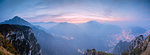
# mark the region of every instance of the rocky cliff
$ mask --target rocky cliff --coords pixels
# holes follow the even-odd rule
[[[4,49],[7,51],[4,51],[8,54],[14,55],[12,54],[17,55],[41,55],[40,45],[38,44],[33,32],[31,28],[26,26],[16,25],[15,25],[4,24],[0,25],[0,47],[1,47],[0,49]],[[1,53],[3,53],[2,51]]]
[[[51,39],[53,38],[51,34],[49,34],[42,30],[38,28],[34,25],[33,25],[27,21],[20,17],[16,16],[11,19],[4,21],[5,22],[0,22],[0,24],[6,24],[17,25],[21,25],[28,26],[32,28],[33,32],[35,35],[35,37],[40,45],[42,50],[42,54],[45,55],[53,54],[52,50],[53,51],[50,47],[51,47]],[[49,48],[47,48],[48,46]]]
[[[119,42],[114,48],[112,52],[113,53],[117,55],[121,55],[122,52],[127,52],[128,51],[129,43],[130,42],[124,41],[119,41]]]
[[[130,42],[125,44],[122,41],[123,45],[120,44],[119,42],[116,46],[113,51],[118,51],[118,52],[115,52],[116,55],[150,55],[150,35],[144,39],[143,35],[140,35]],[[125,50],[125,51],[122,51],[122,50]],[[118,46],[120,46],[118,47]],[[126,46],[125,45],[126,45]],[[125,47],[124,46],[125,46]],[[120,52],[119,52],[120,51]]]
[[[147,36],[145,40],[143,40],[143,35],[141,35],[138,37],[133,41],[132,41],[130,46],[129,47],[129,55],[150,55],[150,34],[148,37]]]

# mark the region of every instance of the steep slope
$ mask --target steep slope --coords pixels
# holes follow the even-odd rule
[[[117,55],[121,55],[122,52],[128,52],[129,42],[124,41],[120,41],[114,48],[112,52],[113,53]]]
[[[139,35],[141,36],[136,37],[136,39],[131,41],[130,43],[129,50],[131,50],[137,48],[143,48],[140,46],[142,46],[144,41],[143,36],[144,35]]]
[[[2,45],[3,37],[2,39],[2,34],[0,32],[0,55],[13,55],[13,54],[6,50]],[[12,47],[12,46],[11,45],[11,47]],[[14,48],[13,47],[13,49],[14,49]]]
[[[66,36],[74,36],[79,35],[79,31],[80,29],[77,25],[70,23],[63,22],[65,23],[60,23],[50,28],[49,27],[49,31],[51,31],[53,33]]]
[[[76,24],[64,22],[63,23],[59,23],[54,26],[50,28],[49,29],[50,32],[53,33],[53,36],[61,37],[63,38],[58,38],[56,39],[60,41],[57,44],[55,40],[54,43],[57,46],[54,46],[59,48],[56,49],[60,48],[61,49],[65,49],[64,51],[60,51],[58,49],[57,53],[59,51],[59,53],[63,55],[63,54],[66,55],[70,55],[70,53],[76,53],[79,48],[83,49],[94,48],[98,50],[105,51],[111,48],[108,45],[110,39],[112,39],[112,37],[110,37],[110,35],[116,33],[120,33],[118,32],[122,30],[118,27],[118,26],[106,24],[104,24],[94,21],[89,21],[89,22],[81,24]],[[63,48],[58,47],[61,46],[63,47]],[[61,44],[61,43],[65,43],[66,44]],[[102,43],[104,45],[101,45]],[[99,44],[100,42],[101,44]],[[54,50],[56,50],[55,48]]]
[[[137,41],[133,43],[137,45],[133,45],[129,46],[132,47],[132,49],[130,49],[129,54],[132,55],[150,55],[150,34],[145,40],[141,40],[141,38],[139,39],[134,40]],[[133,48],[133,47],[134,47],[135,48]]]
[[[51,49],[50,49],[46,47],[50,46],[50,42],[51,42],[52,35],[51,35],[40,29],[33,25],[21,18],[17,16],[16,16],[13,18],[0,23],[1,24],[9,24],[22,25],[28,26],[32,28],[35,35],[37,39],[37,40],[41,46],[41,47],[43,51],[42,53],[45,54],[49,55],[48,54],[48,53],[52,54]],[[48,46],[48,44],[49,44],[49,45]]]
[[[26,26],[15,25],[3,24],[1,25],[0,26],[0,31],[1,35],[0,40],[1,38],[0,42],[0,46],[4,47],[6,50],[16,55],[16,54],[23,55],[40,55],[41,54],[40,45],[38,44],[33,32],[31,28]]]
[[[143,36],[144,35],[139,35],[139,36],[135,38],[135,39],[131,41],[127,47],[122,47],[124,46],[126,45],[124,45],[121,47],[119,48],[121,49],[115,49],[117,48],[113,49],[116,51],[127,50],[125,51],[119,52],[121,53],[116,55],[150,55],[150,34],[148,37],[147,36],[145,40]],[[118,44],[117,43],[116,48],[118,45]],[[120,44],[119,47],[120,46],[121,46]]]
[[[49,29],[54,26],[58,24],[59,23],[53,22],[33,22],[30,24],[37,25],[38,25],[44,28],[45,29]]]
[[[143,36],[144,35],[140,35],[134,39],[130,42],[124,42],[120,41],[115,47],[113,51],[113,53],[117,54],[118,55],[150,55],[150,34],[148,37],[147,36],[145,40]]]
[[[0,23],[1,24],[13,24],[22,25],[31,26],[33,25],[29,23],[23,19],[17,16],[16,16],[12,19],[10,19]]]
[[[140,55],[150,55],[150,34],[144,41],[144,43],[142,47],[143,53]]]
[[[16,16],[13,18],[0,23],[1,24],[10,24],[23,25],[31,27],[36,35],[36,37],[40,37],[38,38],[43,37],[53,37],[49,34],[48,34],[44,31],[39,29],[35,26],[31,24],[25,20],[17,16]]]
[[[0,55],[15,55],[11,53],[1,46],[0,47]]]

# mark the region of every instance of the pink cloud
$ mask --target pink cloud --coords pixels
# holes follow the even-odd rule
[[[106,18],[101,19],[91,18],[43,18],[39,19],[29,20],[31,22],[52,22],[50,21],[57,22],[63,22],[76,23],[85,23],[86,22],[95,20],[99,22],[109,22],[118,21],[122,21],[120,19]]]

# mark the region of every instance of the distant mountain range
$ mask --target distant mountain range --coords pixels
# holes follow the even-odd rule
[[[13,18],[0,23],[1,24],[11,24],[22,25],[29,26],[33,26],[33,25],[21,18],[17,16],[16,16]]]
[[[121,33],[123,29],[121,27],[114,25],[102,23],[100,23],[96,21],[90,21],[86,23],[82,23],[78,24],[64,22],[62,23],[50,22],[44,23],[46,22],[38,22],[30,23],[21,18],[17,16],[16,16],[13,18],[0,23],[1,24],[6,24],[23,25],[28,26],[32,28],[34,33],[35,33],[35,38],[36,36],[37,40],[41,46],[42,50],[42,54],[45,55],[50,55],[48,54],[55,55],[70,55],[75,54],[73,55],[78,55],[78,49],[85,49],[83,50],[90,49],[95,48],[95,49],[103,51],[106,51],[115,46],[108,46],[110,45],[112,41],[116,41],[116,39],[114,39],[118,36],[111,36],[115,34],[119,34]],[[132,34],[139,35],[137,34],[145,33],[147,30],[141,27],[138,27],[135,26],[127,28],[130,29],[133,31]],[[118,47],[120,45],[119,43]],[[117,46],[116,49],[118,49]],[[123,43],[125,42],[120,42]],[[122,50],[121,52],[123,52]]]
[[[74,48],[77,50],[78,48],[83,49],[89,49],[94,48],[98,50],[105,51],[106,51],[113,47],[111,43],[116,41],[115,37],[116,38],[119,36],[113,36],[113,35],[122,33],[122,30],[128,30],[127,32],[128,34],[130,30],[132,32],[129,34],[138,35],[146,32],[147,30],[141,27],[136,26],[132,26],[128,27],[125,29],[122,28],[118,26],[110,24],[100,23],[96,21],[90,21],[86,23],[81,23],[77,24],[64,22],[60,23],[52,22],[37,22],[31,23],[37,25],[38,25],[46,29],[46,32],[50,33],[55,37],[59,38],[60,41],[57,42],[59,42],[57,45],[60,45],[65,47],[63,48],[71,47],[67,50],[71,50],[69,49]],[[59,44],[60,43],[64,43],[68,44],[66,45],[60,44]],[[70,51],[70,53],[73,52],[74,49]],[[124,37],[126,36],[122,36],[120,37]],[[125,34],[124,32],[122,35]],[[69,45],[68,47],[67,45]],[[75,47],[72,47],[73,46]]]

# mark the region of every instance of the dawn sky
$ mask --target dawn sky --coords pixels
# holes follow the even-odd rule
[[[0,20],[1,18],[0,22],[11,18],[15,16],[19,16],[30,22],[48,22],[52,21],[57,22],[64,22],[77,23],[81,23],[89,21],[94,20],[101,22],[107,22],[118,21],[139,22],[146,22],[150,21],[150,1],[146,0],[0,0]]]

